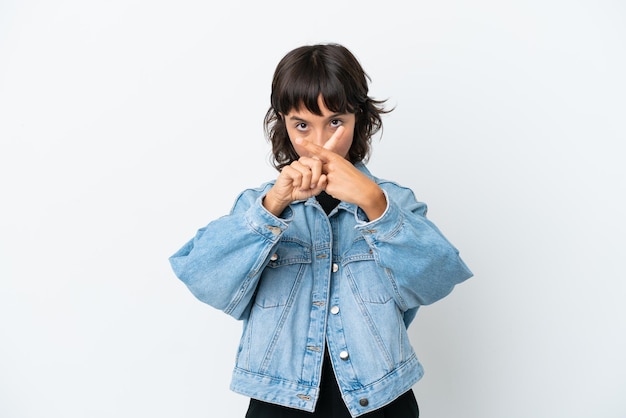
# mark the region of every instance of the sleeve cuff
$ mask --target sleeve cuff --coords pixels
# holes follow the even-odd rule
[[[276,217],[265,208],[262,203],[264,195],[263,195],[258,198],[254,205],[251,206],[245,216],[246,222],[251,229],[263,236],[270,241],[277,241],[280,236],[286,230],[293,218],[293,211],[289,206],[284,210],[280,217]]]
[[[386,191],[383,188],[383,192],[387,201],[387,206],[384,212],[379,218],[369,221],[364,211],[360,208],[358,208],[355,214],[357,225],[354,227],[358,229],[366,236],[370,236],[374,234],[378,236],[385,236],[394,232],[402,225],[402,214],[399,208],[389,197]]]

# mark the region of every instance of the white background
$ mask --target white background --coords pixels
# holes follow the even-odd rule
[[[427,374],[415,387],[423,418],[626,417],[626,291],[624,267],[624,140],[626,136],[626,5],[619,0],[397,1],[156,1],[0,0],[0,418],[202,417],[243,418],[248,399],[228,390],[241,324],[196,300],[171,272],[167,258],[212,219],[228,212],[238,192],[275,177],[262,129],[273,69],[284,53],[305,43],[341,42],[355,53],[372,79],[371,96],[387,99],[397,109],[385,118],[384,135],[376,138],[370,168],[378,176],[395,180],[414,189],[419,199],[429,203],[429,216],[456,246],[475,275],[443,300],[420,311],[410,334]]]

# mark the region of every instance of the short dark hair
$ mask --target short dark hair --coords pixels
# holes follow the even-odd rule
[[[385,100],[374,100],[368,96],[368,81],[371,81],[354,55],[344,46],[337,44],[317,44],[296,48],[285,55],[276,67],[272,83],[270,106],[264,119],[265,136],[272,145],[272,165],[279,170],[299,158],[289,139],[284,119],[280,116],[288,114],[292,109],[299,109],[302,105],[311,112],[321,116],[318,100],[321,94],[325,106],[334,113],[355,113],[355,126],[353,142],[347,157],[353,163],[367,160],[370,154],[371,137],[382,128],[381,114],[392,112],[384,108]]]

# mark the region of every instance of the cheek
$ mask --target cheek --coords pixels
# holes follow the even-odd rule
[[[338,154],[342,155],[345,158],[347,158],[348,154],[353,142],[353,133],[349,131],[348,135],[344,136],[334,151]]]
[[[340,144],[340,150],[339,148],[336,152],[341,155],[345,158],[347,158],[348,154],[352,144],[352,140],[349,140],[344,143]]]
[[[306,156],[307,156],[306,151],[303,150],[302,147],[294,143],[293,140],[290,139],[291,144],[295,151],[298,155],[299,157]]]
[[[294,143],[294,134],[292,130],[288,129],[286,129],[290,143],[292,147],[300,157],[301,153],[301,150],[299,146]]]

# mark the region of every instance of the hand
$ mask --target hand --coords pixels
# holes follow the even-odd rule
[[[324,189],[327,193],[340,200],[355,204],[363,209],[370,220],[376,219],[384,213],[387,205],[385,195],[377,184],[355,167],[346,159],[332,151],[339,140],[342,128],[340,127],[330,139],[321,147],[302,138],[296,138],[295,141],[301,148],[305,149],[312,158],[322,163],[320,179],[326,184]]]
[[[322,163],[319,159],[308,157],[301,157],[296,161],[292,162],[290,165],[283,167],[275,183],[266,195],[263,201],[263,205],[274,215],[279,216],[288,205],[295,200],[307,199],[320,193],[326,188],[326,175],[322,174]]]
[[[275,183],[265,196],[263,202],[264,207],[269,211],[276,216],[280,216],[282,212],[292,201],[307,199],[320,193],[326,188],[326,175],[322,173],[323,162],[315,156],[302,156],[296,161],[287,166],[283,167]],[[336,144],[344,131],[344,127],[339,127],[327,142],[332,145]]]

